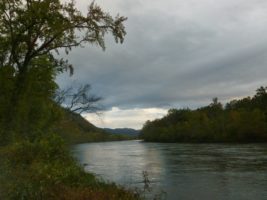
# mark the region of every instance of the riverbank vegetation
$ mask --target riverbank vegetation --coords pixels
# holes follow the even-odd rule
[[[267,142],[267,87],[261,87],[256,90],[256,94],[252,97],[247,97],[242,99],[229,101],[224,107],[215,97],[210,105],[193,110],[189,109],[170,109],[165,117],[151,121],[146,122],[143,127],[141,136],[145,141],[162,142],[234,142],[238,143],[257,142]]]
[[[92,174],[84,172],[83,168],[77,164],[75,160],[70,155],[70,153],[63,141],[62,138],[55,134],[47,134],[47,135],[34,141],[22,140],[1,148],[0,153],[0,159],[1,163],[0,168],[0,199],[7,200],[12,199],[16,200],[19,199],[40,200],[38,199],[73,200],[89,199],[102,200],[111,199],[115,200],[120,199],[139,199],[139,194],[116,185],[99,180]]]
[[[68,129],[82,126],[73,119],[69,126],[64,124],[71,115],[57,103],[56,98],[58,87],[55,81],[57,75],[66,71],[73,73],[73,66],[69,64],[67,60],[59,57],[62,49],[68,54],[72,48],[87,44],[95,44],[104,49],[104,38],[106,34],[111,33],[117,42],[122,42],[126,33],[123,24],[126,18],[118,16],[114,18],[93,3],[88,7],[88,12],[84,15],[75,7],[74,0],[64,4],[58,0],[2,0],[0,4],[0,125],[0,200],[25,199],[29,200],[50,199],[74,200],[79,199],[139,199],[139,195],[132,191],[127,190],[118,186],[98,180],[94,175],[85,172],[72,157],[65,142],[72,143],[74,139],[69,137],[61,138]]]

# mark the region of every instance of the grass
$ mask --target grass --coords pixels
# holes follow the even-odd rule
[[[54,134],[50,134],[35,141],[20,141],[4,147],[0,147],[0,199],[7,200],[77,200],[110,200],[134,200],[141,199],[140,193],[126,189],[113,183],[107,183],[98,179],[93,175],[84,171],[82,167],[78,165],[76,161],[72,157],[63,140],[58,136]]]

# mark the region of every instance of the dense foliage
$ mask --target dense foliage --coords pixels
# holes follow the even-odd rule
[[[66,59],[61,58],[59,53],[62,48],[67,54],[72,48],[81,46],[85,44],[95,44],[105,49],[104,38],[107,33],[112,33],[116,42],[122,42],[126,33],[123,23],[127,18],[118,16],[114,18],[103,11],[100,7],[93,3],[89,6],[86,14],[81,13],[75,6],[74,0],[63,3],[59,0],[4,0],[0,2],[0,107],[0,128],[1,144],[7,144],[19,138],[24,139],[33,140],[42,133],[47,132],[53,121],[58,117],[57,112],[53,109],[55,104],[53,100],[56,93],[57,86],[55,82],[55,78],[57,74],[69,69],[72,74],[73,69]]]
[[[60,48],[68,54],[72,47],[77,47],[87,43],[98,45],[104,49],[104,37],[107,33],[111,33],[117,42],[122,42],[126,33],[124,29],[123,22],[126,18],[118,16],[114,18],[107,13],[103,12],[101,8],[93,3],[88,7],[88,11],[85,15],[76,9],[74,1],[63,3],[59,0],[0,0],[0,7],[0,199],[7,200],[25,199],[29,200],[50,199],[69,199],[73,200],[77,199],[139,199],[138,195],[131,191],[128,191],[113,184],[108,184],[95,178],[92,174],[85,173],[72,157],[64,141],[58,133],[60,123],[66,118],[66,113],[55,101],[55,97],[58,86],[55,81],[56,76],[68,69],[73,72],[72,66],[65,60],[60,58]]]
[[[71,200],[92,199],[96,200],[139,199],[140,195],[132,191],[120,187],[114,184],[106,183],[98,179],[93,175],[85,172],[81,166],[77,165],[76,161],[72,158],[61,137],[54,134],[47,134],[47,135],[32,142],[26,140],[17,142],[1,148],[0,151],[0,199],[7,200],[12,199],[39,200],[43,199],[52,200]]]
[[[164,118],[146,122],[143,127],[141,136],[145,141],[168,142],[267,142],[267,87],[260,87],[252,98],[249,97],[238,100],[233,100],[226,104],[225,108],[215,97],[210,105],[195,110],[185,109],[170,109]]]

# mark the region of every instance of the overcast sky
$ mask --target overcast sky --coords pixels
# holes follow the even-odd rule
[[[163,116],[169,108],[182,108],[187,107],[194,108],[209,104],[214,96],[223,102],[236,98],[253,95],[256,88],[262,85],[267,86],[267,0],[155,0],[96,0],[95,2],[114,16],[118,13],[129,18],[125,24],[127,33],[125,41],[122,45],[115,43],[111,37],[107,37],[106,42],[107,49],[103,52],[99,47],[86,46],[85,48],[73,50],[68,58],[75,68],[74,75],[70,77],[65,75],[59,77],[58,82],[62,88],[72,84],[79,84],[90,83],[93,88],[93,93],[104,98],[102,103],[107,109],[100,118],[92,115],[86,115],[87,119],[101,127],[122,127],[141,128],[145,121]],[[81,10],[85,11],[88,0],[77,0],[77,5]]]

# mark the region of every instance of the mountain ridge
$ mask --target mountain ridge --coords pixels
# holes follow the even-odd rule
[[[113,128],[115,129],[109,128],[104,128],[102,129],[109,133],[115,134],[119,134],[131,136],[135,136],[135,137],[139,136],[140,132],[140,130],[138,130],[131,128]]]

